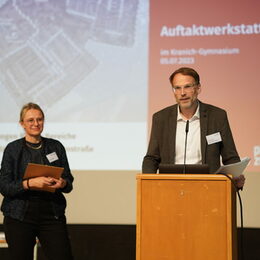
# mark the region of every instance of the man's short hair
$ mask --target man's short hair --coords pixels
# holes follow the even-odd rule
[[[169,78],[171,85],[172,85],[173,80],[176,74],[180,74],[179,73],[183,75],[187,75],[193,77],[195,81],[195,82],[198,86],[200,83],[200,77],[198,73],[193,69],[188,67],[182,67],[173,72]]]

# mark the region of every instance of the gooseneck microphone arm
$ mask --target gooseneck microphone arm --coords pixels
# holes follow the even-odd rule
[[[183,174],[187,173],[186,172],[186,157],[187,143],[187,138],[189,130],[189,120],[186,121],[185,136],[185,141],[184,156],[184,161]]]

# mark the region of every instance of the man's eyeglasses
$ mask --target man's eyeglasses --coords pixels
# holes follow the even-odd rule
[[[194,90],[194,86],[197,86],[197,83],[192,83],[194,84],[189,84],[182,86],[173,86],[172,88],[175,94],[176,93],[182,93],[183,91],[187,93],[192,92]]]

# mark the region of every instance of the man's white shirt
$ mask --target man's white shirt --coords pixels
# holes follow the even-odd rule
[[[200,125],[199,104],[195,113],[191,119],[189,121],[189,130],[187,134],[187,138],[186,159],[186,164],[201,164],[202,162],[201,149],[201,140]],[[186,132],[185,132],[187,120],[180,112],[179,106],[178,108],[177,123],[176,132],[176,136],[175,159],[175,164],[183,164],[184,162],[185,144]]]

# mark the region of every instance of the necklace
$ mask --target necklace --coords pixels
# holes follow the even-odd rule
[[[42,142],[39,143],[38,146],[31,144],[33,143],[26,142],[26,144],[28,147],[33,149],[36,150],[40,149],[42,146]]]

